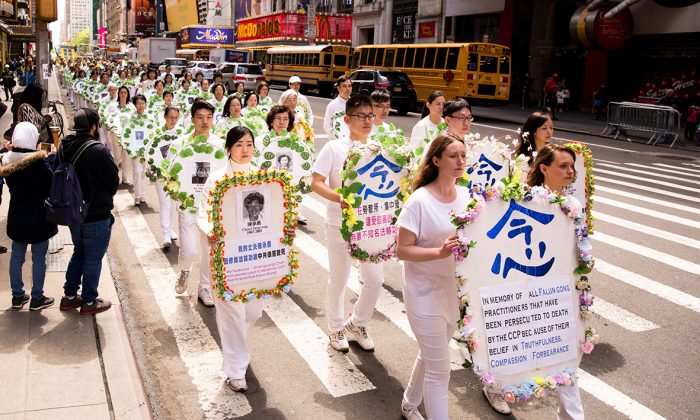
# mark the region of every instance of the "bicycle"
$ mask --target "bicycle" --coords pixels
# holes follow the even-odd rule
[[[64,123],[62,115],[58,112],[57,103],[64,107],[64,104],[60,101],[48,101],[47,107],[49,112],[49,116],[51,117],[50,123],[50,127],[59,127],[59,138],[64,138]]]

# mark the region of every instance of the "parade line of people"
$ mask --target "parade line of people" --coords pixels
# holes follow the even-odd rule
[[[159,200],[161,244],[165,253],[178,241],[178,276],[173,286],[177,294],[185,294],[190,277],[196,278],[198,301],[214,309],[224,357],[223,367],[230,390],[243,393],[248,389],[245,377],[250,360],[248,331],[262,315],[263,299],[253,299],[246,303],[221,300],[212,294],[209,247],[214,235],[207,214],[213,208],[209,193],[223,177],[259,170],[253,162],[257,151],[272,138],[295,135],[307,142],[314,142],[313,113],[307,99],[299,92],[300,78],[293,76],[277,104],[269,97],[270,87],[262,81],[253,92],[245,92],[241,83],[230,93],[217,73],[211,83],[201,73],[176,76],[167,70],[162,74],[148,67],[80,59],[58,65],[61,81],[76,109],[72,130],[76,133],[63,139],[57,148],[41,148],[38,129],[30,122],[15,123],[0,171],[11,191],[8,236],[13,240],[10,273],[14,308],[20,309],[31,300],[30,310],[40,310],[54,303],[43,291],[48,241],[58,230],[44,216],[43,207],[51,186],[51,172],[62,162],[73,163],[89,210],[83,224],[70,230],[75,248],[67,272],[60,310],[80,309],[80,314],[94,314],[110,309],[111,303],[98,297],[97,289],[102,257],[106,252],[114,219],[111,212],[118,184],[133,184],[133,205],[144,206],[148,180],[152,180]],[[473,118],[470,104],[463,99],[449,100],[436,91],[428,97],[422,118],[413,129],[409,140],[419,162],[416,166],[413,189],[398,218],[397,257],[404,262],[403,296],[408,320],[420,348],[399,408],[406,419],[423,419],[418,407],[423,403],[429,419],[448,419],[449,348],[459,316],[453,250],[458,241],[448,213],[463,210],[471,198],[469,188],[457,185],[467,169],[467,150]],[[371,96],[351,95],[351,81],[343,76],[336,81],[337,97],[328,104],[322,126],[330,138],[312,163],[310,188],[327,202],[325,225],[330,274],[326,287],[326,317],[331,351],[349,352],[348,340],[355,340],[363,351],[374,351],[375,343],[368,330],[384,279],[383,263],[359,262],[362,288],[350,316],[346,318],[345,293],[353,261],[340,229],[345,202],[337,190],[341,185],[341,172],[349,151],[355,146],[372,142],[375,135],[398,131],[387,121],[392,96],[387,90],[377,89]],[[515,153],[530,158],[528,182],[564,196],[576,176],[574,165],[576,155],[570,148],[552,143],[553,119],[547,112],[535,112],[524,124]],[[188,173],[196,195],[172,187],[173,161],[182,164],[204,150],[212,150],[212,160]],[[559,388],[559,419],[584,419],[578,385]],[[25,294],[21,270],[27,245],[32,244],[32,296]],[[483,395],[498,413],[509,414],[511,409],[500,393],[490,393],[485,386]],[[278,161],[279,168],[289,168],[289,156]],[[192,273],[196,258],[200,261],[198,273]],[[303,225],[307,220],[300,214],[296,222]]]

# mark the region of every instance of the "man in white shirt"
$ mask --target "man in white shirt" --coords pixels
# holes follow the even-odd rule
[[[289,87],[294,90],[297,94],[297,105],[301,107],[304,111],[304,117],[309,124],[313,125],[313,120],[314,116],[309,102],[305,95],[300,94],[301,80],[298,76],[292,76],[289,80]]]
[[[323,127],[330,140],[340,137],[334,129],[334,116],[338,113],[346,111],[346,104],[352,93],[352,82],[345,76],[340,76],[335,84],[338,91],[338,96],[329,103],[326,110],[324,118]],[[349,133],[347,126],[343,118],[339,118],[339,122],[341,126],[341,133]]]
[[[375,345],[365,329],[371,317],[383,284],[383,263],[360,263],[362,289],[352,311],[352,315],[345,321],[344,316],[344,296],[353,260],[348,250],[347,245],[340,232],[342,220],[342,207],[347,206],[335,189],[341,186],[341,171],[348,152],[354,145],[366,143],[375,115],[372,109],[371,99],[364,95],[358,95],[347,100],[344,122],[348,125],[350,135],[327,143],[320,152],[314,164],[312,178],[312,189],[328,201],[326,213],[326,243],[329,261],[329,281],[326,288],[326,310],[329,333],[330,345],[337,351],[345,352],[349,350],[346,331],[352,336],[365,351],[373,351]]]

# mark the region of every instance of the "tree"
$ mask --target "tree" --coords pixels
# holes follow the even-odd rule
[[[91,51],[90,42],[91,41],[90,36],[90,31],[89,27],[86,27],[73,38],[72,44],[77,47],[77,53],[80,55]]]

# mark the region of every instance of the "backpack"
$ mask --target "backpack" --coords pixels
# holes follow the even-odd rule
[[[49,195],[45,201],[46,217],[49,222],[59,225],[70,226],[78,226],[82,225],[87,214],[88,210],[89,204],[84,201],[80,184],[76,174],[75,164],[81,156],[85,150],[94,145],[100,142],[91,140],[82,144],[73,157],[70,162],[62,162],[63,158],[63,144],[59,146],[58,154],[59,164],[54,172],[50,189]]]

